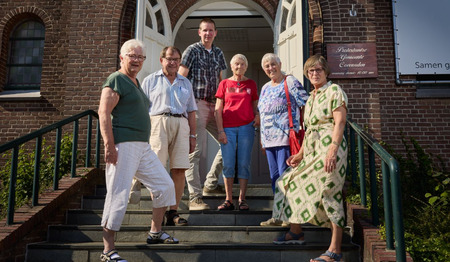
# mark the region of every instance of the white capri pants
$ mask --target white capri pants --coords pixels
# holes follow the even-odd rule
[[[107,193],[106,195],[101,226],[114,231],[119,231],[126,211],[133,177],[140,181],[151,193],[153,197],[153,207],[157,208],[170,206],[176,204],[174,185],[172,179],[147,142],[124,142],[115,145],[118,155],[117,165],[107,164],[105,173]]]

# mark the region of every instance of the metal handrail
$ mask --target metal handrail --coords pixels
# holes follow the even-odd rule
[[[19,151],[19,147],[23,144],[31,140],[36,139],[35,156],[35,164],[34,168],[32,204],[34,206],[38,205],[39,182],[41,153],[42,145],[42,136],[56,129],[54,171],[53,178],[53,189],[58,190],[59,166],[61,149],[62,127],[73,122],[74,122],[71,167],[71,176],[72,178],[76,176],[76,168],[78,140],[78,120],[88,115],[87,132],[86,155],[85,167],[91,166],[90,162],[92,127],[92,118],[94,115],[98,120],[98,114],[92,110],[88,110],[60,121],[18,138],[10,142],[0,145],[0,154],[8,150],[12,149],[11,164],[7,218],[7,225],[13,224],[14,218],[16,188]],[[99,121],[97,121],[96,146],[96,167],[99,168],[100,164],[100,134]]]
[[[374,138],[355,123],[351,119],[347,119],[347,127],[350,131],[349,139],[351,150],[351,166],[352,183],[357,180],[356,159],[356,147],[355,138],[358,137],[358,151],[359,173],[361,204],[366,207],[367,205],[365,175],[365,163],[364,148],[366,144],[368,150],[369,170],[369,174],[371,201],[372,225],[379,226],[379,219],[377,197],[378,197],[376,175],[375,154],[381,160],[384,212],[386,232],[386,242],[387,250],[396,250],[396,260],[400,262],[406,262],[406,256],[403,219],[402,210],[400,180],[398,163]],[[394,230],[395,232],[395,241],[396,243],[394,247]]]

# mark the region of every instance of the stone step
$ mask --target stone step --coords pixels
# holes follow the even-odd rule
[[[247,196],[246,199],[249,206],[251,210],[272,210],[273,204],[273,196]],[[97,195],[95,196],[84,196],[82,200],[82,209],[93,210],[102,210],[104,205],[105,196],[101,195]],[[152,200],[150,196],[142,196],[141,201],[137,204],[129,204],[126,210],[135,210],[152,209]],[[222,204],[225,199],[225,196],[204,196],[203,199],[204,202],[209,205],[212,210],[216,210],[219,205]],[[183,196],[180,202],[179,206],[179,210],[189,210],[189,200],[187,196]],[[237,197],[234,201],[236,208],[238,204]]]
[[[272,211],[267,210],[263,211],[256,211],[252,210],[248,211],[221,211],[211,210],[197,211],[179,210],[179,215],[188,220],[190,226],[259,226],[261,221],[265,221],[271,218]],[[102,210],[68,210],[66,218],[66,223],[70,225],[100,225],[102,216]],[[123,220],[122,225],[149,225],[152,217],[152,210],[127,210]]]
[[[212,243],[184,243],[169,245],[165,244],[149,245],[144,242],[116,242],[116,248],[121,256],[131,262],[142,262],[146,261],[161,262],[188,262],[192,261],[223,262],[239,262],[243,261],[274,262],[299,261],[307,261],[318,256],[328,249],[328,244],[320,243],[309,243],[305,245],[276,245],[269,243],[224,243],[220,244]],[[26,261],[40,262],[49,261],[97,262],[103,249],[103,242],[90,242],[88,243],[41,243],[29,244],[27,248]],[[342,244],[342,251],[344,256],[342,261],[349,262],[359,262],[359,248],[351,244]]]
[[[247,189],[246,195],[249,196],[272,196],[273,198],[273,192],[270,184],[248,184]],[[96,188],[96,195],[102,196],[106,195],[106,186],[104,185],[98,185]],[[238,197],[239,193],[239,184],[234,184],[233,187],[233,195]],[[144,196],[150,196],[150,194],[148,190],[143,186],[142,185],[141,191],[141,195]],[[225,196],[224,192],[223,194],[203,194],[206,196],[216,196],[218,195]],[[188,191],[186,186],[184,193],[187,197],[189,195]],[[225,185],[221,185],[222,187]]]
[[[305,261],[318,256],[328,249],[331,234],[330,230],[308,224],[303,225],[307,243],[303,245],[276,245],[272,243],[273,239],[284,234],[289,228],[275,227],[260,227],[259,223],[270,218],[272,213],[273,197],[270,185],[249,185],[249,194],[247,194],[247,201],[250,207],[249,211],[216,211],[216,207],[224,201],[224,195],[204,196],[203,200],[211,206],[212,210],[195,211],[188,211],[188,194],[186,190],[180,205],[179,214],[189,221],[189,226],[179,227],[163,226],[163,230],[180,240],[180,244],[172,245],[149,245],[145,243],[152,214],[152,202],[148,190],[142,189],[142,197],[140,203],[128,205],[121,229],[115,236],[115,244],[121,255],[129,261],[188,261],[210,261],[214,262],[231,261],[235,262],[246,261]],[[94,196],[86,196],[82,198],[82,210],[68,210],[66,225],[49,226],[47,241],[27,245],[26,261],[99,261],[99,255],[103,249],[102,234],[102,229],[100,225],[106,190],[104,186],[98,186]],[[346,229],[343,240],[342,250],[345,262],[359,262],[359,248],[351,243],[350,230]],[[233,189],[234,195],[238,196],[238,185],[234,185]]]
[[[244,226],[166,226],[162,229],[172,236],[180,240],[181,243],[188,243],[192,242],[203,243],[270,243],[277,237],[281,236],[287,232],[288,228],[276,227]],[[85,225],[81,226],[69,225],[55,225],[49,227],[48,232],[47,241],[52,242],[74,243],[89,242],[97,242],[102,241],[102,227],[98,225]],[[133,226],[122,226],[120,231],[116,232],[115,240],[118,242],[133,242],[141,240],[145,242],[150,226]],[[314,243],[322,243],[325,245],[329,243],[331,236],[331,231],[326,228],[305,224],[302,229],[305,234],[305,240]],[[347,230],[343,238],[343,243],[350,243],[350,237]]]

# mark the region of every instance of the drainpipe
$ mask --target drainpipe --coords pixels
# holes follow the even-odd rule
[[[302,25],[303,49],[303,65],[309,57],[310,50],[308,49],[310,48],[309,41],[309,9],[308,0],[302,0],[302,15],[303,21]],[[310,91],[310,83],[306,76],[303,76],[303,80],[304,86],[307,92],[309,93]]]
[[[142,41],[143,39],[143,27],[140,27],[139,21],[144,21],[145,5],[145,0],[136,0],[136,10],[135,29],[135,38]]]

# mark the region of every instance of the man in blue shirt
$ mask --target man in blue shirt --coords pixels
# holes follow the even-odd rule
[[[218,185],[218,178],[223,169],[221,151],[217,153],[210,170],[206,177],[203,192],[200,184],[199,165],[202,145],[206,140],[208,131],[218,144],[218,131],[214,116],[215,106],[215,95],[219,83],[222,79],[222,71],[227,68],[225,58],[221,49],[212,44],[217,34],[215,23],[212,19],[206,18],[200,22],[198,33],[201,39],[201,41],[191,45],[184,51],[179,73],[187,78],[191,81],[198,108],[196,119],[197,119],[197,145],[194,152],[190,154],[190,160],[191,166],[186,172],[186,178],[190,195],[189,210],[198,210],[209,209],[208,205],[204,203],[202,199],[203,193],[224,193],[223,188]]]
[[[189,80],[183,76],[177,73],[178,71],[181,59],[181,52],[177,47],[170,46],[164,48],[160,55],[160,62],[162,66],[162,70],[152,73],[143,80],[142,88],[150,101],[150,106],[149,111],[151,123],[150,145],[164,166],[166,167],[168,159],[170,164],[171,176],[175,186],[176,201],[176,205],[170,206],[169,210],[166,214],[166,226],[174,225],[179,226],[187,225],[188,221],[178,215],[177,210],[184,191],[185,183],[185,171],[190,167],[189,158],[189,153],[194,151],[196,143],[196,123],[195,114],[197,107],[194,97],[191,84]]]

